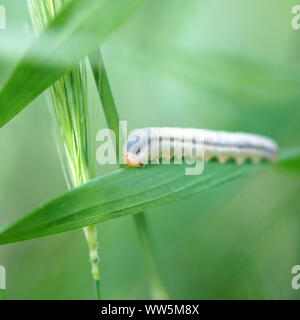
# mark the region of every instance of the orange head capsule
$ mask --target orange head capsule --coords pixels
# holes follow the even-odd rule
[[[148,135],[147,130],[149,129],[142,129],[136,131],[130,135],[124,147],[124,159],[123,159],[126,164],[131,167],[139,167],[147,163],[148,157]]]
[[[131,167],[140,167],[142,164],[138,161],[134,155],[130,153],[126,153],[125,155],[124,153],[124,159],[123,159],[125,163],[126,164]]]

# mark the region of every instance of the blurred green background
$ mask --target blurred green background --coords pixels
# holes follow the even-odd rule
[[[300,52],[299,40],[300,32],[291,28],[291,9],[296,1],[254,0],[250,1],[226,0],[148,0],[104,43],[103,55],[121,120],[127,120],[131,128],[150,126],[173,126],[245,131],[267,135],[277,140],[281,147],[299,146],[300,132]],[[291,267],[300,263],[300,170],[269,169],[202,193],[188,200],[151,210],[146,213],[155,252],[164,284],[172,299],[300,299],[300,292],[291,288]],[[0,225],[11,222],[67,190],[55,146],[53,118],[43,94],[0,131]],[[94,299],[94,291],[86,245],[82,231],[78,230],[54,236],[0,247],[0,262],[7,270],[6,299]],[[149,299],[144,261],[132,217],[128,216],[99,225],[103,299]],[[12,56],[0,63],[0,82],[1,86],[32,37],[30,20],[25,0],[1,0],[7,11],[7,28],[16,32],[22,41]],[[99,106],[97,114],[97,128],[107,127],[100,108],[96,90],[90,90],[90,103]],[[112,166],[101,167],[97,166],[99,176],[116,168]]]

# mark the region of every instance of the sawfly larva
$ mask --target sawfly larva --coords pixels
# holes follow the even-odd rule
[[[134,167],[138,167],[149,162],[157,162],[160,158],[168,160],[172,158],[183,157],[182,149],[184,148],[186,152],[196,158],[203,158],[207,161],[213,158],[217,158],[219,162],[223,163],[229,159],[233,159],[239,164],[243,163],[246,159],[250,159],[255,163],[263,159],[270,161],[275,161],[278,157],[278,146],[272,139],[258,135],[238,132],[234,133],[201,129],[165,128],[149,128],[151,127],[137,130],[130,135],[124,147],[124,162],[129,166]],[[203,152],[196,153],[197,149],[201,149],[201,146]],[[179,151],[176,155],[176,150]]]

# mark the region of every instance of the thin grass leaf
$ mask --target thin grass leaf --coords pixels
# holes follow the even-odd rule
[[[115,132],[116,140],[116,156],[119,160],[119,150],[118,146],[120,145],[119,133],[119,125],[120,121],[106,71],[104,63],[100,50],[98,50],[89,55],[89,59],[101,102],[109,128]],[[165,300],[168,299],[168,294],[161,281],[150,240],[149,233],[145,216],[143,212],[139,212],[138,214],[134,215],[134,219],[140,242],[142,246],[148,274],[149,282],[151,289],[151,294],[153,299],[161,299]],[[119,167],[122,168],[121,164]]]
[[[92,0],[88,1],[84,0],[76,0],[69,3],[48,27],[32,45],[19,63],[14,71],[5,84],[0,94],[0,128],[4,125],[16,115],[40,94],[87,55],[98,47],[126,18],[143,0]]]
[[[119,146],[119,122],[120,122],[118,114],[113,97],[113,95],[109,83],[108,78],[104,64],[102,56],[99,50],[96,51],[89,55],[89,61],[91,66],[95,81],[98,91],[108,127],[115,132],[116,140],[116,146]],[[116,149],[117,158],[119,158],[119,151],[120,150]]]
[[[12,224],[1,228],[0,233],[0,244],[11,243],[55,234],[97,223],[104,222],[115,218],[137,213],[147,208],[160,205],[189,197],[204,190],[220,185],[247,174],[256,172],[261,169],[273,166],[267,163],[237,165],[233,163],[220,164],[216,162],[206,163],[204,174],[197,176],[185,176],[185,165],[149,165],[144,168],[137,169],[133,168],[120,169],[112,173],[95,179],[77,188],[72,190],[57,198]],[[300,162],[300,148],[291,150],[285,150],[282,154],[281,160],[273,167],[279,167],[290,161],[297,161],[299,168]]]

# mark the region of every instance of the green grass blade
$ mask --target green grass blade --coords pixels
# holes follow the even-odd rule
[[[5,84],[0,94],[0,128],[4,125],[16,115],[40,94],[87,55],[98,47],[109,35],[118,26],[122,23],[125,19],[143,0],[92,0],[88,1],[84,0],[76,0],[67,5],[49,26],[32,45],[25,54]]]
[[[99,50],[96,51],[89,55],[89,61],[91,66],[95,81],[98,91],[108,127],[115,132],[116,140],[116,146],[119,146],[119,118],[108,79],[102,56]],[[119,157],[119,151],[116,147],[117,160]]]
[[[266,167],[279,167],[289,162],[297,163],[298,168],[300,164],[300,148],[293,151],[286,150],[278,164],[272,165],[266,163],[237,165],[233,163],[220,164],[216,162],[207,163],[203,174],[198,176],[185,176],[185,165],[149,165],[144,168],[131,168],[121,169],[109,174],[95,179],[77,188],[72,190],[57,198],[12,224],[1,228],[0,233],[0,244],[8,243],[41,237],[83,227],[92,224],[104,222],[115,218],[137,213],[147,208],[183,199],[207,189],[211,188]]]

